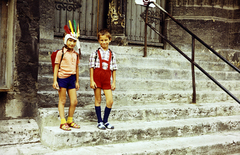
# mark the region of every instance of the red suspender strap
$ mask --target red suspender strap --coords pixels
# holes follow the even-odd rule
[[[112,53],[109,49],[110,54],[109,52],[109,60],[108,61],[104,60],[102,60],[101,55],[99,50],[98,49],[98,53],[100,66],[101,70],[102,68],[102,62],[104,62],[108,63],[108,70],[110,70],[110,64],[112,56]]]
[[[108,70],[110,70],[110,64],[112,56],[112,53],[109,49],[109,57],[108,66]]]
[[[98,51],[99,61],[100,65],[100,69],[102,69],[102,60],[101,55],[99,49]]]

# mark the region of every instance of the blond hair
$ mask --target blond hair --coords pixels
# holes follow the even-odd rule
[[[100,36],[106,35],[109,39],[111,39],[111,35],[109,31],[107,30],[109,29],[102,29],[98,32],[97,37],[99,41]]]

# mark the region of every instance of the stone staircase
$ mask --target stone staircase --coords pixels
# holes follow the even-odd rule
[[[67,154],[71,153],[90,154],[188,154],[232,154],[240,152],[240,112],[239,105],[235,101],[197,69],[196,74],[197,104],[191,104],[192,96],[191,65],[176,50],[164,50],[160,48],[148,47],[148,57],[142,57],[143,53],[143,47],[135,46],[126,46],[128,47],[110,45],[110,48],[116,53],[118,66],[117,77],[117,84],[116,89],[113,93],[114,101],[113,108],[108,121],[115,126],[115,130],[107,130],[103,131],[96,128],[97,121],[94,108],[94,93],[89,86],[90,82],[89,77],[88,61],[90,54],[100,46],[96,43],[85,42],[81,43],[82,51],[82,57],[80,65],[80,89],[77,93],[79,102],[74,115],[74,120],[81,125],[81,129],[74,129],[70,132],[65,132],[58,128],[60,121],[57,107],[58,101],[58,93],[51,87],[53,79],[50,57],[50,52],[62,47],[62,39],[53,41],[49,40],[41,40],[40,46],[39,73],[39,105],[37,121],[39,126],[40,131],[41,143],[18,149],[23,154],[34,154],[34,151],[39,154]],[[207,51],[203,50],[198,50],[196,54],[196,61],[215,78],[236,96],[240,98],[239,92],[240,86],[240,75],[219,60],[214,55]],[[103,94],[102,111],[105,106],[104,96]],[[66,108],[66,115],[69,105],[69,101],[67,101]],[[190,56],[190,52],[185,53]]]

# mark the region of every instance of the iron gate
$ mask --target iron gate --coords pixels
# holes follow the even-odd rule
[[[80,37],[83,38],[96,38],[97,30],[106,27],[107,9],[107,1],[105,0],[56,0],[55,3],[55,24],[54,29],[55,35],[62,36],[64,32],[64,28],[63,30],[64,25],[68,24],[68,20],[74,21],[72,20],[74,19],[78,24],[79,22],[80,33]]]
[[[68,24],[68,20],[73,21],[74,18],[78,24],[79,22],[80,32],[80,38],[96,39],[97,30],[103,28],[107,27],[108,10],[109,4],[109,0],[55,0],[55,22],[54,31],[56,36],[62,36],[64,32],[63,26]],[[126,27],[124,32],[129,42],[138,43],[143,43],[144,39],[144,21],[140,16],[145,10],[145,6],[136,5],[134,0],[125,0],[126,5],[120,7],[126,7],[125,18]],[[155,8],[151,8],[149,11],[154,18],[158,18],[160,22],[154,22],[155,27],[161,32],[163,28],[163,17],[161,13],[157,12]],[[148,36],[148,41],[154,44],[158,44],[162,42],[161,38],[157,34],[153,33],[148,27],[149,31]],[[156,0],[156,2],[165,8],[165,0]]]
[[[135,0],[127,0],[127,4],[126,23],[126,35],[130,43],[131,42],[144,42],[144,31],[145,25],[144,21],[141,17],[142,16],[146,16],[144,15],[146,7],[145,6],[137,5],[135,4]],[[163,31],[163,26],[164,16],[158,9],[154,8],[150,8],[148,13],[149,19],[154,19],[152,22],[154,27],[161,32]],[[160,37],[149,28],[148,29],[148,33],[147,37],[148,43],[150,42],[157,45],[160,43],[162,43],[162,41],[161,37]],[[156,0],[156,3],[160,5],[165,9],[166,1],[167,0]]]

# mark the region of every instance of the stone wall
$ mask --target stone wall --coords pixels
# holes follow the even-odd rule
[[[1,112],[0,119],[18,118],[27,117],[33,117],[37,108],[37,87],[38,65],[38,61],[39,39],[39,0],[16,0],[15,3],[16,12],[15,26],[15,50],[13,54],[15,59],[14,62],[14,70],[13,77],[14,83],[13,88],[10,92],[0,93],[0,98],[1,102],[0,106]]]
[[[53,0],[39,0],[40,4],[39,6],[40,16],[39,26],[40,30],[40,38],[43,39],[54,39],[54,19],[55,1]]]
[[[167,5],[169,13],[176,19],[205,42],[209,45],[216,50],[219,49],[239,49],[240,45],[240,33],[239,29],[240,25],[240,2],[237,0],[229,0],[225,1],[213,0],[197,0],[170,0]],[[168,17],[166,20],[166,30],[165,32],[168,38],[173,42],[183,46],[190,45],[191,43],[191,36],[183,31],[178,31],[182,29],[178,26],[171,20]],[[199,45],[199,43],[196,44]]]

